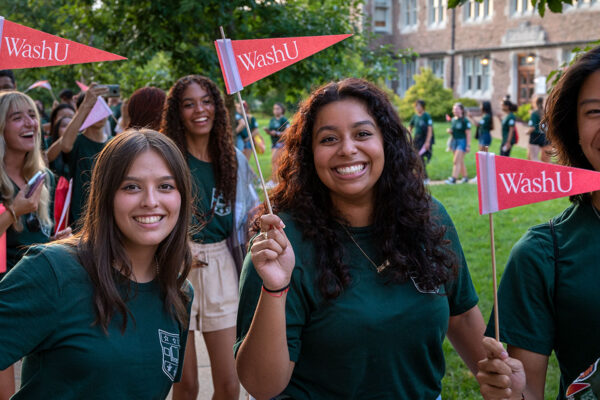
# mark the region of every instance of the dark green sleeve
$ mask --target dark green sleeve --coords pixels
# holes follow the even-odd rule
[[[304,294],[308,289],[304,286],[302,281],[303,275],[302,269],[297,264],[293,272],[289,290],[287,294],[286,305],[286,325],[288,349],[291,361],[297,362],[301,348],[301,337],[302,331],[308,320],[309,314],[309,309],[308,302]],[[237,328],[236,341],[234,345],[234,356],[237,352],[249,329],[253,318],[260,294],[262,286],[262,281],[255,269],[251,261],[250,253],[248,253],[244,262],[240,278],[240,297],[237,320]],[[298,263],[299,257],[298,249],[294,245],[294,249],[296,256],[296,263]],[[285,221],[286,226],[290,227],[290,223]]]
[[[462,247],[454,225],[450,217],[442,204],[438,201],[434,199],[434,210],[433,215],[438,217],[438,223],[442,224],[446,228],[445,239],[450,241],[450,248],[457,258],[459,267],[457,277],[448,284],[446,286],[451,316],[459,315],[473,308],[478,302],[478,297],[472,282]]]
[[[60,299],[60,291],[57,277],[49,261],[44,255],[39,253],[38,248],[33,248],[22,259],[0,282],[0,330],[2,337],[0,341],[0,370],[4,370],[24,356],[35,350],[53,331],[60,319],[57,309],[57,303]]]
[[[410,120],[409,122],[409,126],[412,127],[414,127],[416,124],[415,120],[416,116],[417,115],[413,115]]]
[[[548,355],[552,352],[555,334],[554,313],[554,268],[552,239],[547,225],[530,229],[519,241],[512,250],[505,270],[502,277],[498,292],[499,306],[500,337],[502,342],[540,354]],[[494,336],[494,317],[492,312],[486,332],[487,336]]]

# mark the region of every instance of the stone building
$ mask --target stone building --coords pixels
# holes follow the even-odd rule
[[[554,14],[547,10],[543,18],[531,5],[531,0],[485,0],[478,2],[471,0],[456,9],[447,9],[447,0],[367,0],[365,7],[378,43],[393,44],[396,49],[412,48],[420,56],[404,64],[398,63],[399,76],[389,84],[401,96],[413,83],[413,75],[418,73],[420,67],[430,67],[438,77],[443,77],[446,86],[452,89],[457,97],[468,97],[480,100],[491,100],[494,108],[507,93],[520,104],[527,103],[533,94],[546,92],[548,74],[570,59],[572,49],[600,39],[600,0],[573,0],[573,5],[567,5],[561,14]]]

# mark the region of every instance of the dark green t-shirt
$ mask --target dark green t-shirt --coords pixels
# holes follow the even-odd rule
[[[530,143],[534,144],[538,144],[545,141],[545,134],[540,128],[540,124],[541,120],[539,110],[534,110],[531,114],[529,119],[528,126],[534,129],[530,136]]]
[[[471,125],[468,119],[463,117],[461,118],[454,117],[451,122],[452,135],[454,139],[466,139],[466,130],[471,128]]]
[[[492,118],[490,114],[484,113],[480,121],[479,120],[479,125],[482,132],[487,132],[488,134],[491,130]]]
[[[566,388],[580,373],[588,368],[600,355],[600,314],[597,309],[600,304],[600,291],[597,286],[600,281],[600,270],[598,266],[600,222],[589,203],[573,205],[553,219],[558,248],[558,269],[555,269],[553,239],[548,223],[532,227],[513,247],[499,287],[500,333],[502,341],[517,347],[548,356],[555,350],[561,372],[559,398],[563,400]],[[491,316],[486,335],[494,336],[494,320]]]
[[[274,118],[276,117],[271,118],[269,123],[268,130],[275,130],[280,135],[276,136],[271,136],[272,148],[276,145],[280,138],[280,136],[289,126],[289,121],[284,115],[279,118]]]
[[[387,284],[344,231],[340,228],[338,235],[344,247],[344,260],[350,267],[352,282],[337,299],[327,302],[323,299],[316,284],[318,273],[315,267],[313,242],[305,240],[289,214],[280,214],[286,226],[285,231],[293,247],[296,259],[286,303],[287,342],[291,361],[296,363],[290,382],[284,393],[296,400],[313,399],[434,399],[440,394],[445,365],[442,347],[450,316],[463,313],[477,304],[478,299],[473,287],[457,235],[450,218],[441,204],[437,203],[434,214],[440,217],[440,223],[447,227],[446,238],[451,241],[451,248],[457,255],[461,267],[457,280],[441,289],[449,296],[418,292],[412,281],[401,284]],[[261,280],[247,254],[240,280],[240,296],[235,353],[248,332],[261,290]],[[371,227],[350,229],[354,238],[375,263],[382,263]]]
[[[54,198],[56,183],[55,178],[51,171],[46,169],[47,177],[46,175],[45,183],[50,195],[48,207],[48,211],[52,224],[49,226],[39,223],[31,222],[27,224],[26,220],[34,218],[35,214],[28,214],[20,216],[21,221],[24,229],[20,232],[15,231],[11,225],[6,232],[7,270],[7,272],[13,268],[26,252],[28,246],[39,244],[47,243],[52,235],[54,224],[53,212],[54,206]],[[19,192],[19,188],[13,181],[13,187],[15,195]],[[0,273],[0,281],[3,277],[5,273]]]
[[[257,128],[258,128],[258,124],[256,119],[254,118],[256,117],[250,116],[248,120],[248,121],[250,128],[251,132],[252,131]],[[245,140],[249,138],[249,135],[247,130],[245,126],[244,129],[240,131],[237,135],[238,135],[243,139]],[[243,118],[243,115],[241,114],[236,113],[235,118],[236,118],[236,122]]]
[[[216,194],[216,186],[212,164],[198,159],[188,153],[187,158],[188,164],[190,168],[194,184],[194,194],[196,211],[199,215],[203,215],[205,222],[208,221],[207,225],[199,231],[194,230],[192,236],[193,241],[199,243],[214,243],[219,242],[228,238],[233,230],[233,217],[231,205],[225,203],[223,196]],[[202,224],[195,216],[192,222],[193,228],[197,228]]]
[[[511,112],[510,113],[506,115],[502,121],[502,141],[501,145],[503,145],[507,142],[509,133],[509,128],[511,127],[515,127],[516,123],[516,119],[515,115]],[[516,143],[516,136],[513,132],[513,135],[511,141],[511,145]]]
[[[163,298],[157,281],[139,284],[131,282],[134,295],[126,303],[133,318],[128,318],[127,328],[122,335],[120,328],[121,315],[117,313],[110,322],[107,335],[100,326],[94,324],[95,315],[93,294],[94,289],[88,274],[66,246],[51,245],[33,248],[0,283],[0,370],[5,369],[24,356],[21,379],[21,388],[12,399],[44,399],[48,398],[65,400],[96,399],[165,399],[174,381],[180,380],[188,329],[183,328],[165,311]],[[193,297],[193,290],[188,282],[185,290]]]
[[[427,135],[427,131],[429,126],[433,127],[433,122],[430,116],[427,112],[423,112],[420,116],[415,113],[411,118],[409,125],[414,129],[413,132],[415,139],[423,137],[425,139]]]
[[[96,158],[110,139],[103,143],[96,142],[88,138],[83,134],[78,134],[70,153],[64,153],[64,158],[73,177],[73,188],[70,208],[71,224],[74,227],[82,215],[84,206],[86,205],[91,179],[91,174]]]

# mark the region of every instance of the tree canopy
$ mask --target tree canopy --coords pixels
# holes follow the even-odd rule
[[[48,0],[41,2],[34,0],[3,0],[0,6],[0,14],[11,21],[127,57],[128,61],[109,62],[16,71],[20,89],[38,79],[48,79],[56,87],[75,87],[75,78],[85,82],[120,83],[125,96],[141,86],[152,85],[167,88],[180,76],[194,73],[206,75],[224,87],[213,40],[220,38],[219,27],[223,26],[228,38],[238,39],[322,35],[350,33],[354,36],[258,82],[245,89],[246,94],[263,95],[273,88],[286,97],[287,101],[294,102],[313,87],[329,81],[349,76],[361,77],[380,82],[395,75],[394,60],[397,56],[390,46],[369,47],[370,35],[368,29],[361,29],[365,20],[362,10],[362,0],[325,0],[317,2],[308,0],[199,0]]]

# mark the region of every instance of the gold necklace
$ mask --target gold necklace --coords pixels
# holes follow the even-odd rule
[[[375,269],[377,273],[382,273],[386,267],[390,264],[388,260],[384,261],[382,264],[378,265],[369,257],[356,241],[348,230],[345,225],[341,224],[340,224],[349,237],[355,245],[369,262],[372,264]]]

